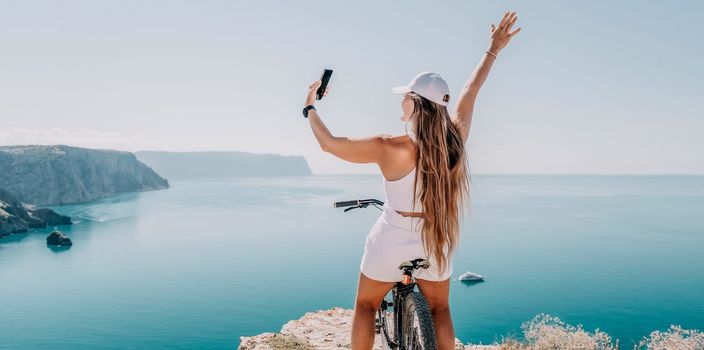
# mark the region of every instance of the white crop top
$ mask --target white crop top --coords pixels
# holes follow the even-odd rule
[[[416,168],[414,166],[414,169],[402,178],[392,181],[386,180],[382,175],[384,190],[386,197],[386,202],[390,207],[392,209],[405,212],[423,212],[422,205],[417,197],[415,209],[413,207],[413,186],[415,179]]]

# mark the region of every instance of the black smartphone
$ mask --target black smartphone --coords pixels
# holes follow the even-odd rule
[[[333,71],[330,69],[324,69],[324,71],[321,78],[322,83],[321,85],[316,92],[317,101],[318,100],[322,99],[325,90],[327,86]]]

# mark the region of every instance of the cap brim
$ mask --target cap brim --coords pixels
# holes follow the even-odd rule
[[[392,93],[395,94],[402,94],[413,91],[408,87],[410,86],[400,86],[392,88]]]

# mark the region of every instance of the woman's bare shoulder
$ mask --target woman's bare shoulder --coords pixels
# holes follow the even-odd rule
[[[416,153],[415,146],[408,136],[404,134],[396,136],[390,135],[386,135],[384,142],[385,146],[386,160],[380,167],[382,172],[386,178],[396,178],[408,173],[415,165]]]
[[[400,135],[396,135],[384,134],[385,141],[391,146],[400,147],[407,147],[411,142],[410,138],[406,134]]]

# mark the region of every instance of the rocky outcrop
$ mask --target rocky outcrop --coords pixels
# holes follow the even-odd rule
[[[299,319],[290,321],[284,325],[279,333],[268,332],[252,337],[241,336],[238,350],[277,350],[281,349],[304,350],[329,349],[350,349],[351,327],[353,310],[336,307],[326,310],[320,310],[316,312],[308,312]],[[455,343],[455,350],[498,350],[499,346],[464,345],[456,338]],[[376,334],[374,350],[382,350],[381,335]]]
[[[40,206],[70,204],[89,201],[109,196],[118,193],[169,188],[168,181],[141,162],[130,152],[81,148],[62,145],[50,146],[31,146],[4,146],[0,148],[0,188],[4,188],[18,198],[21,202]]]
[[[26,222],[22,220],[15,216],[10,215],[1,208],[0,209],[0,238],[7,236],[11,234],[16,233],[27,232],[28,226]]]
[[[29,228],[45,228],[49,225],[67,225],[72,223],[70,218],[59,214],[49,209],[44,208],[40,209],[35,209],[23,204],[13,195],[4,189],[0,189],[0,237],[15,233],[27,232]]]
[[[308,176],[312,174],[310,169],[304,157],[300,156],[285,156],[273,154],[259,154],[231,151],[180,152],[141,151],[135,153],[138,159],[151,167],[160,174],[170,179],[192,179],[215,178],[246,177],[250,176],[263,177],[298,176]]]

